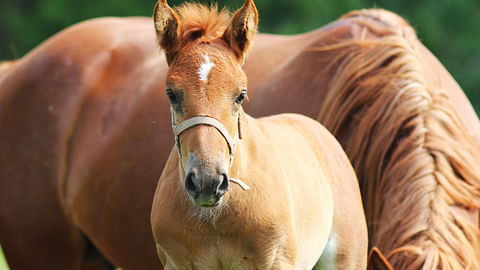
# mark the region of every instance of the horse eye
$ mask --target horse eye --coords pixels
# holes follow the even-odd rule
[[[171,104],[175,104],[177,103],[177,99],[175,94],[172,89],[168,89],[167,88],[166,93],[169,99]]]
[[[244,100],[247,93],[247,90],[242,90],[242,91],[238,97],[236,98],[235,102],[240,105]]]

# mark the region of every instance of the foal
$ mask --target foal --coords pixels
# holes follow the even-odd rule
[[[169,67],[166,92],[171,103],[172,123],[176,144],[171,153],[157,186],[151,216],[152,227],[159,257],[166,269],[366,269],[367,230],[356,176],[344,152],[331,134],[317,122],[299,115],[287,114],[255,119],[244,113],[241,105],[247,94],[247,79],[241,67],[257,27],[257,11],[253,2],[249,0],[230,18],[225,11],[218,13],[198,4],[187,4],[175,11],[169,7],[165,0],[160,0],[155,7],[154,18],[159,45],[164,49]]]

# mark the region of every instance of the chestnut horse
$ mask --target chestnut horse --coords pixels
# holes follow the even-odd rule
[[[124,269],[149,269],[160,268],[150,225],[150,213],[155,187],[173,143],[167,99],[164,94],[167,66],[164,56],[158,53],[153,25],[148,18],[107,18],[88,21],[62,31],[19,60],[0,65],[0,241],[11,269],[76,269],[96,265],[109,266],[107,260]],[[244,68],[247,77],[250,101],[243,105],[254,117],[293,111],[316,118],[333,132],[351,159],[358,176],[363,197],[371,245],[377,245],[396,269],[480,269],[478,217],[480,176],[476,166],[479,162],[480,123],[464,93],[437,59],[420,43],[411,27],[402,18],[382,10],[366,10],[351,13],[328,25],[312,32],[291,36],[257,34]]]
[[[242,110],[241,105],[247,94],[247,79],[241,67],[257,27],[257,11],[252,0],[247,0],[231,19],[224,13],[216,14],[197,4],[186,4],[175,13],[164,0],[157,3],[154,14],[155,25],[159,44],[164,50],[169,68],[167,75],[167,94],[169,98],[176,144],[167,162],[157,187],[152,208],[152,229],[160,260],[166,269],[366,269],[367,257],[367,230],[358,183],[353,169],[345,153],[332,135],[316,121],[301,115],[285,114],[258,119],[252,118]]]

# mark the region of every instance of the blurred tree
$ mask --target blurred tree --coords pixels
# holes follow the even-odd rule
[[[260,13],[260,32],[266,32],[288,34],[298,33],[312,30],[332,21],[353,9],[376,7],[392,10],[407,19],[417,31],[419,37],[424,43],[440,60],[452,74],[467,94],[478,112],[480,112],[480,79],[480,1],[475,0],[322,0],[255,0]],[[36,1],[32,0],[1,0],[0,5],[0,59],[4,60],[21,57],[35,46],[54,34],[72,24],[91,18],[103,16],[151,16],[155,0],[134,1],[130,0],[99,0],[93,1],[63,0]],[[234,10],[242,5],[243,0],[218,0],[219,7],[227,6]],[[172,6],[181,4],[183,0],[168,0]],[[213,0],[199,0],[204,3],[213,3]]]

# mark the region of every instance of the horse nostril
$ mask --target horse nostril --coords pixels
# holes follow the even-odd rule
[[[198,193],[198,191],[197,187],[194,182],[196,177],[195,173],[193,172],[189,172],[186,177],[185,182],[185,188],[188,193],[194,197],[196,197]]]
[[[218,186],[218,191],[223,191],[223,192],[227,191],[227,190],[229,186],[229,179],[227,175],[225,174],[221,174],[220,177],[221,182],[219,188]]]

